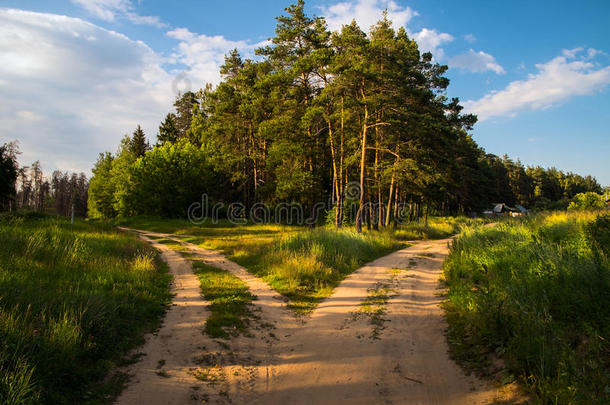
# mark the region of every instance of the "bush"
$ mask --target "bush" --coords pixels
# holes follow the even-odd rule
[[[575,196],[572,200],[568,206],[568,210],[586,211],[587,210],[600,210],[605,208],[606,204],[604,196],[596,193],[590,192],[585,193],[580,193]]]

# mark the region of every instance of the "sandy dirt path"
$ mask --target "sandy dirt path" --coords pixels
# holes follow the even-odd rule
[[[201,332],[205,324],[205,320],[208,315],[205,302],[201,295],[199,281],[192,271],[190,263],[175,252],[163,245],[141,235],[139,236],[161,251],[163,260],[167,262],[173,278],[172,291],[175,295],[161,327],[156,333],[146,336],[146,342],[141,351],[144,356],[127,370],[130,380],[127,387],[116,402],[123,405],[140,404],[154,405],[156,404],[173,405],[192,403],[192,387],[199,383],[189,371],[196,366],[194,358],[204,344],[206,339]]]
[[[207,263],[224,269],[243,279],[258,298],[253,304],[253,311],[261,315],[251,324],[252,336],[242,336],[221,342],[212,340],[201,334],[204,319],[193,320],[192,328],[199,329],[199,345],[197,367],[207,373],[205,379],[193,380],[181,375],[184,380],[169,378],[160,382],[141,378],[126,390],[119,404],[151,403],[185,404],[190,403],[255,404],[487,404],[499,397],[498,391],[492,386],[464,373],[449,357],[444,333],[446,327],[439,304],[441,300],[438,280],[450,239],[434,241],[424,241],[371,262],[348,276],[322,304],[306,319],[298,319],[291,315],[278,295],[263,281],[251,275],[242,267],[224,258],[221,254],[181,242]],[[140,391],[152,383],[171,394],[171,385],[191,385],[188,399],[182,396],[163,401],[154,400],[155,395],[150,396],[152,402],[133,401],[136,397],[131,392]],[[387,295],[387,303],[366,310],[361,303],[380,291]],[[180,240],[174,235],[145,232],[149,235]],[[155,360],[146,355],[147,369],[156,366]]]
[[[276,370],[277,375],[260,403],[323,404],[482,404],[491,402],[499,395],[493,387],[465,374],[449,357],[444,332],[446,327],[439,304],[441,300],[438,280],[450,240],[422,241],[412,246],[376,260],[348,276],[327,300],[316,309],[307,323],[298,332],[281,342]],[[379,291],[387,291],[388,300],[382,313],[374,314],[363,312],[362,301]]]

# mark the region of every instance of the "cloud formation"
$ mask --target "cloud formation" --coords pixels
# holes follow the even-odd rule
[[[530,111],[544,109],[565,101],[575,96],[590,95],[602,90],[610,83],[610,66],[601,67],[591,59],[601,52],[592,48],[585,52],[581,47],[570,50],[564,50],[561,56],[558,56],[546,63],[535,65],[538,70],[536,74],[529,74],[526,80],[519,80],[509,83],[505,89],[490,93],[478,100],[464,103],[467,111],[477,114],[481,121],[498,116],[513,116],[522,111]]]
[[[185,80],[195,85],[195,88],[200,88],[206,83],[218,84],[220,81],[220,75],[219,71],[220,67],[224,62],[224,56],[232,50],[237,49],[242,55],[242,57],[248,57],[252,56],[255,49],[266,44],[267,41],[256,43],[250,43],[246,41],[237,41],[229,40],[222,36],[209,36],[202,34],[196,34],[191,32],[185,28],[178,28],[167,32],[166,36],[179,41],[175,51],[172,55],[171,60],[175,63],[183,64],[187,67],[183,72]]]
[[[121,34],[110,31],[76,18],[17,10],[0,9],[0,125],[1,143],[19,138],[23,152],[20,163],[27,164],[41,158],[47,171],[55,168],[88,172],[100,151],[115,150],[121,136],[141,124],[149,137],[154,137],[159,121],[172,105],[171,77],[160,65],[165,61],[144,43],[132,40]]]
[[[506,73],[503,67],[497,63],[493,56],[482,51],[476,52],[471,48],[468,52],[455,56],[449,60],[449,64],[451,67],[455,67],[477,73],[481,73],[487,71],[492,71],[498,74],[502,74]]]
[[[161,28],[167,26],[156,16],[141,16],[135,12],[135,8],[130,0],[72,0],[72,2],[80,6],[95,17],[105,21],[115,21],[119,17],[123,17],[136,24],[143,25],[151,25]]]
[[[354,19],[362,29],[366,32],[383,17],[383,11],[387,11],[388,19],[392,21],[394,28],[405,27],[410,36],[414,38],[418,44],[422,52],[431,52],[436,60],[442,60],[444,57],[444,51],[440,46],[445,43],[453,41],[454,37],[447,33],[438,32],[437,30],[424,28],[418,32],[412,32],[408,29],[407,25],[414,17],[419,15],[416,11],[407,6],[401,6],[392,0],[357,0],[341,2],[327,7],[324,6],[320,7],[330,30],[335,31],[340,30],[344,24],[349,24]]]
[[[392,0],[358,0],[354,2],[347,1],[338,3],[328,7],[324,6],[320,7],[330,30],[335,31],[340,30],[343,25],[351,23],[352,20],[356,20],[363,30],[368,32],[371,26],[377,23],[382,17],[383,11],[387,9],[388,17],[393,23],[396,28],[405,26],[413,17],[419,15],[409,7],[402,7]]]
[[[445,43],[451,42],[454,38],[450,34],[438,32],[434,29],[423,28],[421,31],[412,35],[418,44],[420,51],[425,52],[431,52],[436,60],[444,60],[444,50],[440,46]]]
[[[23,152],[20,160],[23,165],[42,158],[46,171],[55,169],[79,171],[89,171],[99,152],[106,150],[114,151],[122,135],[131,132],[138,125],[142,125],[149,139],[154,142],[159,123],[170,109],[178,92],[199,89],[207,83],[217,84],[220,80],[219,67],[224,61],[224,55],[236,47],[245,57],[252,56],[254,49],[265,44],[229,40],[221,36],[198,35],[184,28],[172,29],[166,35],[178,41],[174,51],[169,57],[160,56],[144,43],[77,18],[50,14],[0,8],[0,143],[16,139],[20,140]]]

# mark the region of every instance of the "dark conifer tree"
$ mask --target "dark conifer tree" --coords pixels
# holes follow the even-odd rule
[[[145,134],[140,125],[136,129],[133,133],[130,143],[130,151],[134,154],[136,158],[143,156],[147,151],[151,149],[149,143],[147,142]]]
[[[159,127],[158,141],[158,145],[162,145],[167,142],[174,143],[179,139],[179,132],[176,123],[176,115],[173,113],[168,113],[163,121]]]

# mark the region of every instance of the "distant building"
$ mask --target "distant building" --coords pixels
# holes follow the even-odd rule
[[[527,215],[528,211],[527,209],[520,205],[516,205],[516,208],[511,207],[504,203],[498,203],[494,205],[493,210],[487,210],[483,212],[484,215],[491,216],[506,216],[515,217]]]

